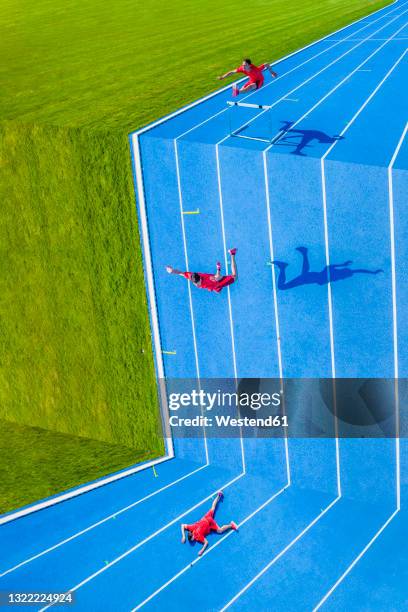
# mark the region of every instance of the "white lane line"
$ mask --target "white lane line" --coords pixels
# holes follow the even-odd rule
[[[208,549],[201,557],[197,557],[190,563],[183,568],[176,574],[144,600],[134,608],[133,608],[131,612],[135,612],[141,608],[157,595],[194,565],[198,563],[226,539],[231,536],[233,532],[229,531],[227,534],[217,540],[215,544],[208,548]],[[254,511],[248,515],[238,524],[238,528],[240,528],[262,510],[287,489],[289,485],[287,485],[273,495]]]
[[[279,375],[281,383],[281,389],[283,389],[283,371],[281,345],[280,327],[276,283],[276,279],[275,266],[272,265],[271,268],[273,291],[274,312],[275,320],[275,327],[277,347],[278,359]],[[264,179],[265,183],[265,191],[267,214],[270,257],[271,263],[275,259],[274,255],[273,236],[271,217],[270,196],[269,180],[266,154],[263,152]],[[285,428],[284,432],[285,458],[288,484],[291,485],[291,478],[289,452],[287,432]]]
[[[281,74],[263,87],[263,91],[283,78],[291,74],[300,68],[334,48],[341,43],[337,42],[336,43],[321,51],[304,61],[290,69],[285,73]],[[213,119],[228,111],[231,112],[232,109],[224,108],[206,119],[188,129],[176,137],[177,140],[185,136],[195,130],[201,127]],[[384,18],[397,9],[394,9],[389,13],[375,20],[371,23],[357,30],[358,33],[366,29],[371,25]],[[245,100],[259,92],[256,90],[244,96],[240,99]],[[284,57],[278,63],[285,61],[288,57]],[[237,83],[244,81],[247,77],[244,78],[237,81]],[[286,97],[279,99],[290,101]],[[225,91],[225,87],[220,91]],[[231,87],[231,83],[230,85],[226,87]],[[343,40],[346,41],[347,37]],[[399,10],[402,7],[398,7]]]
[[[407,22],[402,26],[388,39],[374,51],[364,60],[331,89],[321,98],[305,113],[295,122],[291,126],[288,132],[291,130],[308,116],[341,86],[354,74],[363,66],[373,57],[383,49],[386,45],[390,43],[397,34],[406,26],[408,22]],[[265,150],[265,152],[269,151],[275,144],[270,144]],[[408,11],[404,11],[403,15],[408,12]]]
[[[0,574],[0,578],[37,559],[71,541],[112,519],[114,519],[123,513],[133,508],[160,493],[166,490],[175,484],[181,482],[187,478],[207,467],[207,465],[202,466],[170,483],[153,492],[125,507],[107,516],[99,521],[68,537],[54,545],[47,548],[29,558],[6,570]]]
[[[335,424],[336,453],[337,471],[338,476],[337,483],[339,494],[341,494],[340,467],[338,425],[335,382],[336,374],[335,360],[334,339],[333,314],[333,306],[331,284],[330,279],[327,285],[327,291],[329,311],[330,343],[330,348],[332,360],[333,396]],[[323,206],[324,230],[326,261],[326,266],[330,266],[329,232],[328,228],[327,211],[326,177],[325,166],[325,160],[340,140],[336,140],[327,150],[321,159],[322,194]],[[353,116],[341,132],[339,136],[344,136],[359,116],[370,102],[405,56],[408,50],[405,50],[393,65],[384,77],[377,85],[368,97]]]
[[[134,552],[148,542],[159,535],[174,524],[180,521],[185,516],[201,506],[205,502],[213,498],[219,489],[226,489],[245,475],[244,473],[240,473],[240,474],[217,489],[184,512],[148,536],[104,566],[89,576],[73,587],[67,589],[66,593],[76,591],[92,580],[112,567]],[[56,604],[52,603],[40,609],[39,612],[43,612]]]
[[[333,391],[336,454],[337,480],[338,494],[341,495],[341,480],[339,443],[335,380],[336,379],[335,358],[334,328],[333,323],[333,311],[331,281],[327,282],[329,318],[330,342],[332,365]],[[328,229],[327,204],[326,182],[325,169],[325,160],[330,153],[339,141],[338,139],[329,147],[321,159],[321,172],[322,194],[324,225],[326,266],[330,266],[329,232]],[[406,54],[406,50],[394,64],[384,77],[367,98],[341,132],[339,136],[343,136],[353,124],[382,86]]]
[[[341,497],[337,497],[305,528],[281,551],[259,572],[255,575],[253,579],[244,586],[219,612],[223,612],[230,607],[262,576],[287,552],[328,512],[339,500]]]
[[[341,473],[340,454],[339,441],[338,420],[336,398],[336,390],[335,381],[336,377],[335,358],[334,333],[333,326],[333,313],[332,296],[330,278],[327,286],[329,321],[329,330],[330,342],[331,360],[333,395],[333,405],[334,427],[336,458],[336,467],[337,487],[338,495],[342,496],[341,481]],[[324,158],[321,158],[321,165],[322,198],[323,208],[324,233],[325,247],[325,252],[326,266],[330,266],[329,241],[327,211],[327,200]]]
[[[357,42],[363,40],[361,39],[347,38],[337,42]],[[373,38],[369,40],[371,40],[377,42],[381,42],[387,40],[386,38]],[[399,37],[392,40],[396,41],[404,41],[408,40],[408,37]],[[328,39],[331,41],[335,41],[337,39]]]
[[[183,200],[181,184],[180,167],[178,151],[177,141],[175,138],[174,143],[177,183],[178,191],[181,223],[186,270],[189,271],[189,263],[187,243],[184,218]],[[187,282],[192,331],[195,361],[197,381],[200,392],[201,388],[201,380],[198,355],[197,343],[195,325],[195,321],[192,295],[190,282]],[[203,434],[205,449],[206,463],[209,464],[209,456],[207,439],[206,428],[203,426]],[[201,414],[203,414],[203,407],[201,407]]]
[[[395,237],[394,202],[392,169],[408,130],[408,123],[407,123],[396,148],[388,167],[389,206],[390,218],[391,257],[392,279],[393,322],[394,365],[395,391],[395,409],[396,447],[396,469],[397,473],[396,484],[396,500],[397,510],[400,510],[401,506],[400,479],[400,416],[398,380],[399,378],[398,353],[398,330],[397,307],[396,272]]]
[[[301,83],[286,93],[280,98],[270,105],[270,109],[261,111],[261,112],[238,128],[237,129],[242,130],[254,122],[262,115],[268,112],[280,103],[285,100],[286,97],[294,93],[338,62],[364,43],[371,39],[373,35],[387,27],[404,15],[407,11],[405,11],[395,17],[361,41],[333,60],[318,71],[306,79]],[[320,102],[324,101],[334,90],[341,85],[372,57],[395,37],[406,25],[405,23],[394,35],[386,40],[386,42],[381,45],[362,63],[354,70],[350,73],[333,89],[314,106],[309,112],[312,112]],[[219,145],[225,141],[232,136],[228,134],[215,144]],[[299,120],[293,124],[292,128],[307,115],[305,115]],[[238,136],[242,138],[244,136]]]
[[[399,510],[395,510],[370,541],[361,552],[354,560],[333,586],[321,600],[313,610],[313,612],[317,612],[327,600],[338,586],[351,571],[372,545],[386,528],[396,515]]]
[[[313,612],[316,612],[325,602],[344,579],[351,571],[385,529],[399,511],[401,507],[400,500],[400,457],[399,434],[399,410],[398,387],[398,346],[397,323],[396,283],[395,264],[395,245],[394,222],[392,169],[408,130],[408,123],[407,123],[398,143],[388,167],[389,204],[390,218],[391,251],[392,273],[393,316],[394,370],[396,389],[395,399],[396,411],[395,417],[396,423],[396,509],[354,560],[331,588],[315,607]],[[354,121],[369,101],[375,94],[392,71],[405,55],[408,50],[406,50],[379,85],[377,87],[363,106],[349,123],[347,129]]]
[[[274,62],[270,62],[276,64],[281,63],[292,57],[325,40],[360,23],[368,23],[368,25],[372,25],[391,14],[401,9],[407,2],[400,4],[400,0],[394,0],[391,5],[397,5],[397,6],[375,20],[365,21],[367,17],[361,18],[313,42],[281,58],[279,58]],[[223,93],[231,88],[231,83],[222,88],[203,97],[168,115],[163,117],[144,127],[132,133],[131,136],[136,135],[140,135],[158,126],[208,100]],[[381,13],[390,7],[384,7],[372,13],[370,17]],[[247,77],[244,77],[237,82],[243,82]],[[360,28],[356,33],[362,30],[367,28]]]
[[[218,145],[215,148],[216,157],[217,175],[221,224],[223,243],[225,268],[228,275],[228,263],[224,216],[223,204],[220,165]],[[233,366],[235,382],[238,378],[237,373],[237,367],[235,346],[234,327],[232,312],[232,307],[230,291],[230,287],[227,285],[227,290],[229,313],[231,340],[231,345],[233,360]],[[241,455],[243,471],[246,472],[246,467],[244,447],[242,433],[242,429],[240,426],[240,435]]]

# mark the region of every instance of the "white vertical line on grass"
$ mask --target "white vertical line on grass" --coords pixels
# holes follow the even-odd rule
[[[217,489],[194,505],[160,528],[117,557],[113,560],[83,580],[72,588],[67,589],[66,593],[76,591],[124,559],[144,545],[159,535],[174,524],[180,521],[185,516],[196,509],[205,502],[212,498],[217,493],[218,489]],[[220,487],[222,489],[226,489],[245,475],[243,472]],[[39,612],[43,612],[48,609],[54,606],[58,602],[54,602],[42,608]]]
[[[217,540],[215,544],[208,548],[201,557],[197,557],[190,563],[183,568],[170,579],[134,608],[130,611],[133,612],[140,609],[182,575],[191,567],[199,562],[209,554],[216,548],[226,539],[232,535],[234,531],[230,531]],[[287,489],[289,485],[287,485],[275,493],[254,511],[248,515],[237,525],[239,529],[256,515]]]
[[[215,148],[216,157],[217,177],[219,197],[220,212],[222,233],[224,253],[224,259],[226,272],[228,273],[228,261],[224,219],[223,200],[220,165],[218,144]],[[227,285],[227,291],[230,323],[231,343],[233,362],[234,377],[237,385],[237,368],[235,346],[234,328],[232,312],[232,307],[230,291],[230,287]],[[240,440],[242,464],[244,472],[246,474],[246,467],[244,447],[242,433],[242,429],[240,426]]]
[[[391,258],[392,280],[393,323],[394,362],[395,396],[395,423],[396,445],[396,470],[397,474],[396,483],[396,498],[397,510],[401,509],[400,480],[400,442],[399,387],[398,344],[398,330],[397,307],[396,274],[395,234],[394,206],[393,183],[393,177],[392,172],[394,164],[408,130],[408,123],[407,123],[402,134],[388,167],[389,215],[390,213],[390,236]]]
[[[256,581],[260,578],[287,552],[328,512],[339,500],[341,497],[337,497],[310,523],[283,549],[259,572],[255,575],[253,579],[244,586],[219,612],[223,612],[233,605],[245,592],[249,590]]]
[[[180,168],[178,150],[177,139],[174,140],[174,145],[176,168],[177,181],[179,200],[180,213],[182,232],[186,270],[189,271],[189,265],[188,252],[183,211],[183,199],[181,185]],[[187,282],[188,290],[191,321],[195,360],[197,380],[200,391],[201,388],[201,381],[197,346],[195,326],[195,321],[192,296],[190,281]],[[203,432],[205,449],[206,463],[208,466],[209,462],[209,458],[207,438],[205,426],[203,428]],[[203,410],[201,406],[201,412]]]
[[[275,265],[271,265],[273,293],[275,323],[278,359],[279,374],[281,382],[281,389],[283,389],[283,372],[281,346],[281,342],[279,316],[276,283]],[[268,226],[269,246],[271,262],[274,261],[273,232],[271,218],[270,201],[269,178],[268,173],[266,153],[264,151],[263,156],[264,178]],[[284,431],[284,440],[285,452],[286,468],[288,484],[291,485],[291,479],[289,453],[288,438],[286,428]],[[285,413],[285,404],[283,399],[284,415]]]

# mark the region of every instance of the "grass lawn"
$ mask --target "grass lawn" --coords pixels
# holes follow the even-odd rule
[[[2,471],[0,482],[0,514],[16,507],[34,502],[41,498],[47,497],[59,491],[68,489],[118,470],[125,466],[149,459],[149,451],[142,452],[123,446],[109,444],[90,439],[50,431],[38,428],[32,428],[0,420],[0,465],[6,465],[7,469]],[[26,460],[29,455],[30,461]]]
[[[163,453],[163,444],[157,433],[158,408],[127,136],[128,132],[220,86],[215,76],[237,65],[248,54],[256,61],[272,61],[388,3],[383,0],[235,0],[194,2],[186,0],[161,1],[107,0],[4,0],[0,9],[1,94],[0,159],[2,174],[0,241],[0,419],[27,427],[27,435],[5,435],[0,459],[2,472],[10,475],[2,484],[1,500],[5,509],[27,503],[26,491],[14,465],[24,474],[26,465],[34,476],[29,492],[30,500],[96,477],[92,457],[106,448],[105,461],[98,461],[99,476],[135,462],[135,457],[151,458]],[[37,443],[43,435],[45,449],[54,435],[58,453],[37,453]],[[111,454],[112,445],[121,445],[122,451]],[[82,452],[73,452],[76,443]],[[70,464],[66,473],[60,467]]]

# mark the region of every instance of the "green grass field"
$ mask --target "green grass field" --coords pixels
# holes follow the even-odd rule
[[[157,0],[104,2],[96,0],[24,0],[20,3],[4,0],[1,9],[1,125],[0,160],[2,172],[0,251],[2,270],[0,283],[0,417],[5,428],[20,424],[13,435],[4,435],[0,452],[1,469],[11,475],[3,484],[1,499],[3,511],[134,463],[136,457],[150,458],[163,453],[163,444],[157,433],[158,408],[127,137],[127,133],[219,87],[215,76],[237,65],[245,54],[257,61],[272,61],[388,3],[381,0],[254,0],[250,3],[239,0],[192,2],[177,0],[168,5]],[[58,452],[37,453],[42,436],[45,450],[54,436]],[[87,457],[104,456],[103,443],[107,452],[96,473]],[[28,476],[19,478],[11,463]]]

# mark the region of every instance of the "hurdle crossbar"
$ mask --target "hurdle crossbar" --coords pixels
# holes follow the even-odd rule
[[[245,107],[264,110],[269,110],[273,107],[270,105],[265,105],[259,104],[249,103],[234,101],[227,101],[227,105],[230,106],[236,106]]]

